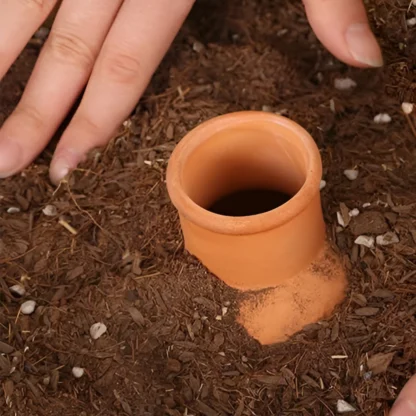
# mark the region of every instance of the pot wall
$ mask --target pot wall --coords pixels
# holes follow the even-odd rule
[[[243,290],[256,290],[276,286],[302,270],[318,253],[325,241],[325,226],[322,218],[319,194],[303,212],[285,224],[267,231],[248,235],[233,235],[221,234],[202,228],[181,216],[181,225],[185,243],[185,248],[202,262],[213,274],[219,277],[227,284],[232,287]]]
[[[203,123],[187,135],[179,144],[173,153],[169,163],[167,179],[168,190],[173,203],[179,211],[186,249],[200,260],[211,272],[231,286],[239,289],[254,290],[278,285],[307,266],[325,243],[325,228],[321,209],[319,185],[322,172],[320,154],[312,138],[302,127],[286,118],[263,112],[241,112],[218,117]],[[236,191],[254,189],[280,191],[293,197],[288,202],[270,211],[250,216],[229,216],[221,215],[208,211],[215,201]]]

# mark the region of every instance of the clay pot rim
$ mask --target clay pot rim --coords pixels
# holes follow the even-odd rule
[[[260,111],[240,111],[217,116],[202,123],[185,135],[174,150],[168,164],[166,181],[169,194],[172,202],[180,214],[198,226],[216,233],[234,235],[244,235],[260,233],[283,225],[304,211],[312,200],[320,192],[319,187],[322,174],[322,164],[319,149],[310,134],[301,126],[288,118],[271,113]],[[289,201],[273,210],[253,216],[233,217],[216,214],[211,212],[195,203],[185,192],[182,186],[182,175],[184,164],[193,151],[216,133],[227,128],[258,121],[273,123],[292,131],[301,141],[308,159],[307,175],[303,186]]]

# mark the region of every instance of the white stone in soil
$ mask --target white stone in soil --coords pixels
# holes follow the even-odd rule
[[[364,246],[368,248],[374,248],[375,239],[371,236],[361,235],[357,237],[355,241],[355,244]]]
[[[406,22],[409,27],[415,26],[416,24],[416,17],[412,17],[414,18],[407,19],[407,21]]]
[[[196,40],[193,44],[193,50],[198,53],[201,53],[204,49],[205,48],[203,44],[201,42],[197,41]]]
[[[90,327],[90,335],[92,339],[96,340],[102,336],[107,330],[106,324],[99,322],[94,324]]]
[[[53,205],[46,205],[43,209],[42,211],[44,215],[49,216],[56,216],[57,214],[57,208]]]
[[[404,113],[408,115],[412,113],[413,111],[414,106],[413,103],[405,102],[403,102],[401,106]]]
[[[356,82],[350,78],[346,77],[348,78],[336,78],[334,81],[334,87],[339,90],[348,90],[357,86]]]
[[[341,399],[337,401],[337,411],[339,414],[343,414],[353,412],[357,411],[356,410],[353,406],[344,400],[341,400]]]
[[[350,211],[349,212],[349,216],[351,217],[355,217],[359,215],[360,211],[356,208],[355,208]]]
[[[321,180],[320,183],[320,190],[324,189],[327,183],[325,180]]]
[[[387,232],[386,234],[380,235],[376,237],[376,241],[377,245],[384,246],[390,245],[394,244],[399,243],[399,239],[397,235],[393,232]]]
[[[343,227],[345,227],[345,223],[341,213],[339,212],[337,212],[337,220],[339,225]]]
[[[351,181],[356,180],[358,177],[358,170],[354,169],[346,169],[348,170],[344,170],[344,175]]]
[[[21,305],[21,313],[25,315],[29,315],[33,313],[35,310],[36,306],[36,302],[32,300],[28,300]]]
[[[377,124],[386,124],[391,122],[392,120],[391,116],[389,114],[385,113],[379,113],[381,114],[377,114],[374,118],[374,122]]]
[[[83,368],[77,367],[73,367],[72,369],[72,373],[75,378],[81,378],[84,374],[85,370]]]
[[[19,284],[15,284],[17,285],[14,285],[9,288],[10,292],[11,292],[16,295],[20,296],[24,296],[26,292],[25,288],[21,285]]]
[[[12,214],[18,213],[20,212],[20,208],[16,207],[10,207],[7,209],[7,213]]]

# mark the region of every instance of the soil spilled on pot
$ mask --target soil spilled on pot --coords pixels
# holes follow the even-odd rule
[[[270,211],[277,208],[290,200],[292,196],[275,190],[268,190],[257,189],[253,190],[243,190],[231,193],[224,196],[217,200],[208,210],[219,215],[231,216],[235,217],[256,215]]]

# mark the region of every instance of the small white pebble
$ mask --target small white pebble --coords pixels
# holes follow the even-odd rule
[[[222,316],[225,316],[227,314],[228,310],[228,308],[224,306],[223,308],[222,306]]]
[[[368,248],[374,248],[375,239],[371,236],[361,235],[362,236],[358,236],[355,241],[355,244],[364,246]]]
[[[337,220],[339,225],[343,227],[345,227],[345,223],[341,213],[339,212],[337,212]]]
[[[354,169],[346,169],[348,170],[344,170],[344,174],[348,179],[352,181],[357,179],[358,177],[358,171]]]
[[[106,324],[98,322],[100,323],[98,323],[93,324],[90,328],[90,332],[91,338],[95,340],[101,337],[107,330]]]
[[[412,113],[413,111],[414,106],[413,103],[405,102],[403,102],[401,106],[403,112],[408,115]]]
[[[412,17],[414,18],[407,19],[407,21],[406,22],[409,27],[415,26],[416,24],[416,17]]]
[[[393,232],[387,232],[386,234],[380,235],[376,237],[376,243],[381,246],[385,246],[393,244],[399,243],[399,239],[397,235]]]
[[[144,164],[149,165],[147,166],[152,166],[152,162],[149,160],[144,160]]]
[[[43,209],[42,211],[44,215],[49,216],[56,216],[57,214],[57,208],[53,205],[46,205]]]
[[[231,302],[229,301],[225,301],[224,304],[224,306],[229,307],[231,304]]]
[[[344,400],[341,400],[341,399],[337,401],[337,411],[339,414],[343,414],[353,412],[357,411],[356,410],[354,407]]]
[[[327,182],[325,180],[321,180],[320,183],[320,190],[323,190],[326,186]]]
[[[350,211],[349,212],[349,216],[351,217],[355,217],[359,215],[360,211],[356,208],[355,208]]]
[[[75,378],[81,378],[84,374],[85,370],[83,368],[77,367],[73,367],[72,369],[72,373]]]
[[[217,354],[223,357],[225,357],[225,352],[220,352]]]
[[[21,285],[19,284],[15,284],[17,285],[14,285],[9,288],[10,292],[14,293],[16,295],[20,296],[24,296],[26,292],[25,288]]]
[[[193,44],[193,50],[198,53],[200,53],[204,50],[204,46],[201,42],[197,41],[196,40]]]
[[[361,206],[364,208],[367,208],[371,206],[371,203],[367,203],[369,202],[365,203]]]
[[[36,306],[36,302],[32,300],[28,300],[21,305],[21,310],[22,314],[27,315],[29,315],[33,313],[34,311]]]
[[[386,124],[391,122],[392,120],[391,116],[389,114],[385,113],[379,113],[381,114],[377,114],[374,118],[374,122],[377,124]]]
[[[16,207],[11,207],[7,209],[7,213],[12,214],[18,213],[20,212],[20,208]]]
[[[128,119],[123,122],[123,127],[128,128],[130,128],[132,124],[132,123],[131,119]]]
[[[334,81],[334,87],[339,90],[347,90],[353,88],[357,86],[356,82],[350,78],[336,78]]]
[[[221,315],[217,315],[215,319],[218,321],[221,321],[222,320],[222,316]]]
[[[334,114],[336,111],[334,99],[330,99],[329,104],[330,109]]]

